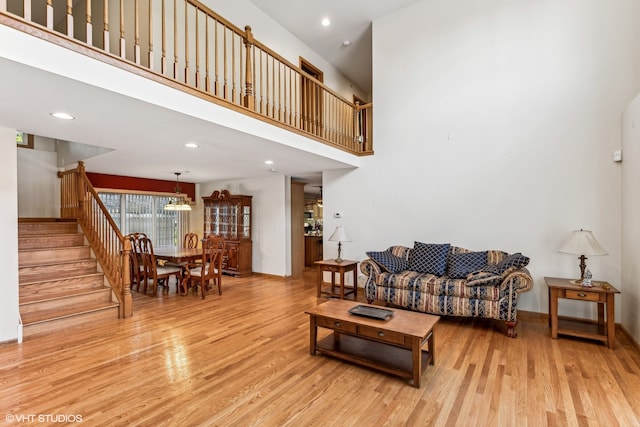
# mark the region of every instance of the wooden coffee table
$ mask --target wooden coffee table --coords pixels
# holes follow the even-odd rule
[[[313,356],[317,352],[405,378],[412,379],[415,387],[420,388],[422,370],[425,365],[435,363],[434,327],[439,320],[438,316],[396,309],[387,309],[393,311],[393,316],[387,320],[378,320],[350,314],[349,310],[358,305],[366,305],[351,301],[334,299],[327,301],[307,311],[310,316],[310,352]],[[320,341],[317,340],[318,327],[332,329],[332,333]],[[426,342],[428,349],[422,349]]]

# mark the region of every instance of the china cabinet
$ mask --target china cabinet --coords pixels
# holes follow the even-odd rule
[[[252,196],[244,195],[232,195],[226,190],[216,190],[209,196],[203,197],[204,211],[204,238],[211,234],[218,235],[224,238],[226,243],[227,254],[223,259],[223,273],[239,276],[245,276],[252,273],[251,209]]]

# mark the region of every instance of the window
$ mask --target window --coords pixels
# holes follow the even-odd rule
[[[148,194],[126,193],[98,192],[99,196],[105,206],[123,235],[136,232],[141,232],[147,234],[156,246],[179,246],[183,243],[181,236],[186,233],[188,222],[188,211],[178,211],[164,210],[164,206],[170,201],[171,196],[159,196]]]

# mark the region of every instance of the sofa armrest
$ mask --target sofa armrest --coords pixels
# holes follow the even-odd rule
[[[382,273],[382,270],[380,266],[370,258],[368,258],[360,262],[360,268],[361,272],[367,276],[372,280],[375,280],[375,276],[376,277]]]
[[[520,268],[509,273],[502,281],[500,285],[501,290],[509,290],[509,292],[522,293],[531,290],[533,286],[533,280],[531,275],[527,268]]]

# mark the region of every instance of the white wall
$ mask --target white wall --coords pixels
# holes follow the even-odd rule
[[[622,244],[622,285],[623,295],[621,299],[622,307],[622,325],[634,338],[636,342],[640,342],[640,301],[640,195],[638,191],[638,182],[640,182],[640,95],[634,99],[625,112],[623,118],[623,163],[622,186],[622,227],[623,231]]]
[[[347,258],[363,259],[367,250],[382,250],[393,244],[413,245],[413,241],[445,242],[475,250],[494,249],[523,253],[531,258],[530,269],[535,282],[533,291],[522,295],[519,309],[547,313],[547,291],[543,276],[574,277],[579,274],[577,257],[556,252],[572,229],[591,229],[610,255],[587,260],[594,277],[621,286],[621,166],[612,161],[612,151],[620,146],[620,114],[640,87],[639,41],[640,3],[633,0],[597,1],[431,0],[420,2],[373,23],[374,126],[375,156],[364,158],[360,168],[351,172],[324,172],[325,229],[330,230],[339,222],[348,227],[353,242],[343,246]],[[563,314],[595,317],[595,306],[563,301],[560,309]],[[341,220],[332,219],[335,211],[344,213]],[[326,253],[336,250],[325,242]],[[619,299],[616,320],[621,318]]]
[[[60,180],[57,175],[57,156],[53,140],[35,136],[35,149],[19,149],[17,153],[18,169],[18,217],[60,217]]]
[[[252,195],[252,270],[256,272],[284,277],[291,274],[288,257],[290,242],[290,237],[287,241],[287,229],[290,229],[290,222],[287,218],[287,210],[286,187],[288,180],[285,176],[274,176],[269,178],[208,183],[199,185],[198,208],[192,211],[191,228],[196,229],[200,227],[199,235],[202,235],[202,201],[201,197],[210,195],[213,191],[226,189],[232,194]],[[199,213],[200,217],[195,217]]]
[[[3,202],[3,208],[0,214],[2,218],[0,222],[0,234],[2,238],[3,252],[0,258],[0,270],[4,272],[0,283],[1,294],[0,303],[0,342],[15,340],[18,336],[19,311],[18,298],[18,253],[17,220],[17,170],[16,163],[17,149],[15,141],[16,135],[16,129],[0,128],[0,158],[2,175],[0,179],[0,198]]]

